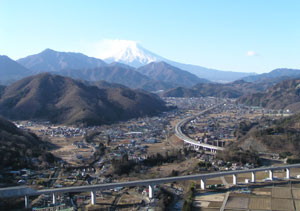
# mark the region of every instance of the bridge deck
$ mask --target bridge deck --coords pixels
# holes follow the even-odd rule
[[[214,150],[222,150],[225,148],[221,147],[215,146],[203,143],[200,143],[190,138],[183,133],[181,129],[185,124],[191,120],[196,118],[196,117],[205,113],[219,106],[223,105],[224,104],[219,104],[204,110],[190,117],[188,117],[182,120],[176,124],[175,129],[175,135],[180,139],[187,143],[191,144],[192,145],[201,147]]]
[[[133,181],[113,183],[102,184],[82,186],[69,187],[49,189],[35,190],[29,188],[25,191],[20,191],[20,189],[25,187],[21,187],[1,188],[0,191],[0,198],[11,197],[18,197],[28,195],[26,196],[34,195],[49,194],[56,193],[79,192],[84,192],[111,189],[118,187],[139,186],[157,185],[158,184],[175,182],[189,180],[197,180],[213,178],[229,175],[235,175],[253,172],[265,171],[270,170],[278,170],[294,168],[300,168],[300,164],[294,164],[292,165],[281,166],[271,167],[265,167],[252,169],[232,171],[227,171],[211,173],[203,174],[192,175],[173,177],[162,178]]]

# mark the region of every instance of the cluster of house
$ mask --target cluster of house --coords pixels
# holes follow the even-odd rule
[[[60,127],[53,127],[49,126],[42,129],[40,129],[39,132],[43,135],[49,136],[52,137],[83,137],[86,135],[87,131],[85,128],[77,128],[64,126]]]
[[[6,169],[2,169],[0,176],[0,182],[1,180],[1,179],[6,178],[6,181],[10,181],[16,185],[40,185],[41,181],[45,181],[53,174],[53,170],[52,168],[48,170],[42,170],[44,171],[28,169],[24,168],[19,170],[13,170],[9,168]]]
[[[192,120],[188,123],[184,129],[185,133],[190,135],[201,143],[205,143],[217,146],[224,147],[226,142],[223,140],[229,140],[234,139],[234,132],[238,127],[240,122],[245,120],[249,120],[249,114],[261,114],[259,115],[251,115],[252,121],[257,121],[261,116],[264,110],[260,109],[255,109],[253,108],[235,104],[228,104],[228,103],[216,108],[213,110],[214,116],[207,113],[200,116]]]
[[[15,122],[15,124],[18,128],[25,129],[31,127],[35,127],[41,125],[49,126],[50,124],[50,122],[48,121],[23,121],[19,122]]]
[[[202,109],[207,108],[214,105],[218,104],[218,103],[230,101],[230,99],[223,99],[212,97],[204,97],[194,98],[196,97],[188,98],[184,98],[170,97],[166,97],[165,96],[164,101],[166,101],[167,105],[170,105],[175,106],[181,109],[187,109],[191,110],[198,109]]]
[[[88,146],[85,141],[81,140],[82,141],[75,141],[71,144],[77,147],[78,148],[88,148]]]

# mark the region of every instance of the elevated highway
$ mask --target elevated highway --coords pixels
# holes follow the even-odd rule
[[[175,134],[178,138],[191,145],[199,147],[205,150],[210,150],[210,151],[215,153],[218,150],[222,150],[225,148],[203,143],[201,143],[192,139],[186,135],[182,132],[182,128],[190,121],[196,118],[196,117],[206,113],[224,104],[222,103],[223,104],[218,104],[209,108],[206,109],[192,116],[186,118],[177,123],[175,127]]]
[[[49,189],[35,190],[24,186],[4,188],[0,188],[0,198],[17,197],[25,197],[25,208],[29,207],[29,196],[39,195],[44,194],[52,194],[53,204],[56,204],[56,194],[60,193],[81,192],[91,192],[91,203],[95,205],[96,199],[96,191],[98,191],[117,188],[117,187],[140,186],[149,186],[149,198],[154,198],[154,185],[183,181],[190,180],[200,180],[201,189],[206,189],[206,180],[208,179],[226,176],[231,175],[233,176],[233,185],[237,185],[237,178],[239,174],[251,173],[251,182],[256,183],[256,172],[267,171],[269,172],[269,180],[273,180],[274,171],[282,170],[286,170],[286,179],[290,179],[290,168],[300,168],[300,164],[292,164],[294,165],[277,166],[265,167],[252,169],[231,171],[216,172],[214,173],[201,174],[182,176],[152,179],[133,181],[113,183],[101,184],[94,185],[80,186],[69,187]]]

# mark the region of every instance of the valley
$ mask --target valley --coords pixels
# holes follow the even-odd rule
[[[31,65],[37,56],[45,59],[39,61],[46,62],[48,54],[69,60],[72,69],[72,59],[88,61],[85,65],[96,65],[95,69],[76,70],[54,65],[51,73],[39,73],[0,87],[0,113],[4,118],[1,126],[3,159],[2,164],[4,168],[0,172],[0,187],[26,186],[36,190],[79,187],[142,180],[251,169],[259,167],[298,163],[300,159],[299,154],[299,141],[298,86],[299,81],[295,75],[288,74],[286,80],[265,76],[242,80],[222,84],[204,80],[163,62],[152,63],[136,69],[119,63],[108,64],[77,54],[61,53],[48,50],[31,58],[26,63],[28,68],[39,68]],[[184,210],[197,209],[212,210],[217,208],[240,209],[236,204],[240,200],[249,202],[244,207],[252,207],[256,196],[241,198],[239,189],[256,192],[255,188],[238,185],[237,190],[229,176],[206,180],[207,191],[203,191],[197,181],[192,180],[155,185],[151,189],[143,186],[118,187],[95,192],[95,200],[89,193],[61,193],[54,196],[45,194],[29,197],[29,205],[33,210],[43,209],[92,210],[106,209],[117,210]],[[24,201],[19,197],[14,205],[7,199],[1,201],[0,207],[10,209],[22,209]],[[177,132],[178,123],[187,119],[180,127],[181,132],[196,144],[187,143]],[[265,174],[258,173],[257,178],[263,186],[267,180]],[[246,180],[248,176],[238,178],[240,183]],[[297,177],[299,170],[295,169],[292,177]],[[216,151],[201,145],[217,147]],[[206,194],[213,195],[206,199]]]
[[[143,1],[139,0],[117,1],[28,0],[24,1],[0,0],[0,204],[0,211],[218,211],[289,211],[300,210],[300,65],[299,60],[300,38],[300,1],[223,0],[205,1]]]
[[[230,165],[208,151],[197,149],[186,144],[175,136],[174,126],[181,119],[224,101],[224,106],[214,109],[208,114],[201,116],[187,124],[184,128],[184,132],[195,140],[213,145],[220,144],[225,147],[238,142],[235,132],[238,128],[240,122],[247,121],[255,122],[264,116],[270,116],[277,119],[282,115],[276,115],[277,111],[259,108],[248,107],[243,105],[237,105],[233,99],[208,98],[163,98],[168,105],[177,106],[177,109],[152,117],[142,117],[108,125],[80,127],[53,124],[49,122],[27,121],[16,121],[15,123],[20,129],[31,132],[49,142],[54,147],[49,150],[58,160],[52,167],[52,171],[46,171],[42,169],[26,169],[27,174],[17,173],[10,176],[10,184],[25,184],[36,189],[40,189],[48,187],[67,187],[108,183],[175,176],[218,171],[252,168],[258,165],[257,163],[245,163],[232,159]],[[70,196],[74,204],[70,204],[66,194],[59,194],[60,203],[54,206],[75,207],[79,209],[104,209],[108,207],[118,210],[139,210],[172,206],[177,203],[173,200],[182,201],[190,182],[179,182],[166,185],[160,185],[155,188],[155,199],[149,199],[147,195],[148,188],[123,188],[98,192],[96,205],[90,206],[90,196],[85,193]],[[51,203],[51,197],[43,196],[32,200],[31,207],[39,207]],[[283,163],[278,154],[273,156],[278,157],[278,162]],[[7,176],[7,169],[0,173]],[[272,160],[270,155],[264,158]],[[4,206],[9,206],[6,201]],[[8,182],[2,181],[3,185]]]

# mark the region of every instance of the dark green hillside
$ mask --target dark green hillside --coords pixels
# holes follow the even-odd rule
[[[245,122],[240,123],[239,127],[235,132],[238,140],[227,147],[225,151],[218,154],[226,160],[234,161],[237,162],[242,161],[249,162],[249,160],[258,161],[258,152],[273,153],[279,153],[283,157],[290,156],[290,161],[294,159],[300,159],[300,114],[295,114],[290,117],[284,118],[277,120],[271,120],[266,118],[257,123]]]
[[[257,93],[249,95],[244,96],[239,99],[238,102],[243,104],[255,106],[260,106],[265,107],[271,109],[289,109],[296,112],[299,111],[300,107],[300,80],[298,79],[295,79],[291,80],[286,80],[279,83],[269,88],[266,92],[267,93]]]
[[[0,117],[0,152],[1,156],[0,163],[0,168],[12,167],[13,169],[17,169],[29,167],[31,168],[38,167],[45,167],[54,162],[56,160],[52,154],[45,151],[49,146],[48,143],[41,141],[35,134],[27,132],[17,128],[14,124]]]
[[[236,88],[231,85],[225,84],[205,83],[201,83],[196,85],[191,88],[186,88],[180,87],[172,89],[166,91],[161,94],[164,97],[205,97],[209,96],[227,98],[237,98],[243,95],[243,94],[242,90]]]

